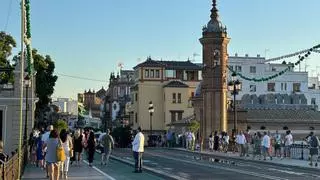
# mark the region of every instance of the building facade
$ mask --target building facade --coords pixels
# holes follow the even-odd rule
[[[146,132],[150,133],[151,127],[153,133],[158,134],[163,132],[171,122],[180,120],[193,114],[193,109],[191,105],[191,99],[194,95],[195,88],[201,80],[201,67],[189,61],[171,61],[153,60],[149,56],[146,61],[134,67],[135,78],[134,85],[131,89],[131,93],[130,118],[132,121],[134,129],[139,126]],[[151,119],[148,110],[150,101],[153,105],[154,111]]]
[[[20,98],[21,92],[20,88],[21,84],[20,73],[20,65],[19,63],[15,66],[14,73],[14,84],[5,83],[0,84],[0,138],[3,142],[4,146],[4,152],[9,155],[13,151],[17,150],[19,143],[20,133],[19,135],[20,129],[20,112],[21,108],[20,103]],[[23,84],[23,93],[22,118],[22,139],[25,131],[25,124],[27,128],[26,131],[27,138],[34,125],[34,121],[35,97],[35,93],[31,91],[34,88],[29,87],[27,92],[27,88]],[[26,93],[28,93],[28,100],[26,97]],[[25,73],[24,77],[27,75]]]
[[[77,105],[78,101],[77,100],[73,100],[68,98],[57,98],[57,100],[52,102],[52,104],[53,104],[59,107],[59,113],[68,113],[72,115],[77,115],[78,113],[78,103]]]
[[[294,69],[290,69],[290,70],[280,76],[267,81],[257,82],[250,81],[244,80],[238,77],[242,84],[242,89],[236,97],[237,102],[240,102],[244,95],[257,95],[257,96],[269,94],[289,94],[287,95],[296,94],[300,95],[303,94],[306,98],[306,103],[303,104],[319,106],[320,102],[320,96],[319,83],[318,78],[308,78],[308,72],[302,71],[295,71]],[[245,76],[251,78],[258,78],[271,76],[283,70],[289,66],[285,63],[267,63],[265,58],[258,55],[255,57],[250,57],[247,55],[241,57],[236,54],[235,56],[229,56],[229,67],[235,71],[240,73]],[[228,80],[231,80],[231,73],[229,73]]]

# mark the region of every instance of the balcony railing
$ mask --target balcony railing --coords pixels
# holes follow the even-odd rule
[[[28,147],[24,146],[20,155],[17,153],[13,156],[6,162],[2,162],[2,163],[0,166],[0,179],[5,180],[9,180],[20,179],[20,177],[22,174],[25,166],[27,162],[27,157],[28,153],[27,148]],[[19,158],[21,161],[21,169],[20,173],[21,173],[19,176]]]

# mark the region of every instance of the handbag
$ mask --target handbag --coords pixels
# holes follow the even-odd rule
[[[60,139],[58,145],[56,152],[57,154],[57,159],[58,163],[60,161],[65,161],[66,159],[65,151],[62,145],[62,143]]]

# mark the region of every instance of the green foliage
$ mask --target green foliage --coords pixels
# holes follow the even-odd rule
[[[68,127],[67,122],[63,120],[59,119],[61,120],[56,121],[53,125],[55,130],[56,129],[58,132],[59,134],[62,129],[66,129],[67,131]]]
[[[41,112],[45,111],[44,110],[48,105],[51,100],[51,98],[50,98],[54,91],[54,87],[58,78],[55,74],[54,76],[55,63],[54,62],[49,55],[44,56],[38,53],[37,49],[33,49],[32,54],[34,61],[34,66],[36,73],[35,77],[36,83],[36,87],[35,91],[36,95],[39,99],[39,100],[36,105],[36,118],[38,118]]]
[[[58,78],[56,75],[53,75],[55,67],[54,63],[49,55],[43,56],[39,54],[38,54],[37,50],[33,50],[34,66],[37,73],[36,76],[36,94],[39,99],[40,106],[41,105],[47,105],[50,101],[50,97],[53,93],[55,84]]]
[[[0,33],[0,67],[5,68],[12,68],[12,66],[8,58],[11,56],[12,52],[12,48],[16,47],[16,43],[12,36],[2,31]],[[0,72],[0,84],[11,82],[12,84],[14,80],[14,75],[12,71],[10,72]]]
[[[200,126],[200,123],[198,121],[194,120],[192,121],[188,124],[188,128],[189,128],[191,132],[195,133],[199,130]]]

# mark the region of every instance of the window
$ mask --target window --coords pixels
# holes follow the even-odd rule
[[[135,113],[135,123],[138,123],[138,115],[139,114]]]
[[[175,122],[176,120],[176,112],[171,112],[171,122]]]
[[[145,71],[145,78],[149,78],[149,70],[147,68]]]
[[[138,93],[136,93],[135,96],[135,100],[138,101]]]
[[[256,85],[250,85],[250,92],[256,92]]]
[[[167,70],[165,71],[166,73],[166,77],[169,78],[176,78],[176,71],[174,70]]]
[[[254,66],[250,66],[250,73],[256,73],[256,67]]]
[[[154,70],[150,70],[150,77],[152,78],[156,77],[154,75]]]
[[[275,90],[275,83],[268,83],[268,91],[274,92]]]
[[[235,71],[237,72],[241,72],[242,71],[242,67],[240,66],[235,66]]]
[[[173,93],[172,96],[172,103],[176,103],[176,93]]]
[[[300,85],[301,87],[300,83],[293,83],[293,92],[298,92],[302,91],[300,89]]]
[[[178,103],[181,104],[181,93],[178,93]]]
[[[182,118],[183,112],[178,112],[178,120],[182,120]]]
[[[275,72],[276,71],[278,70],[274,67],[272,67],[271,71]]]
[[[155,78],[160,78],[160,70],[156,70],[155,73]]]
[[[286,91],[287,89],[287,83],[281,83],[281,91]]]
[[[312,98],[311,101],[311,105],[316,105],[316,98]]]

